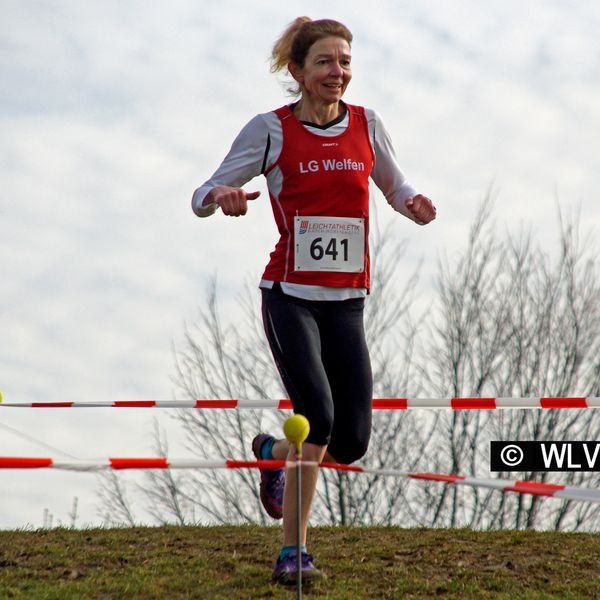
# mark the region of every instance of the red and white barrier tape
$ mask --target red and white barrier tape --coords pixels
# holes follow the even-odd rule
[[[166,457],[134,458],[110,458],[101,460],[75,461],[70,462],[41,457],[0,457],[0,469],[26,469],[49,468],[74,471],[89,472],[108,470],[141,469],[209,469],[272,468],[293,467],[297,463],[280,460],[267,460],[253,461],[216,459],[212,460],[182,459],[170,459]],[[510,492],[578,501],[600,503],[600,490],[529,481],[478,478],[455,475],[428,473],[408,473],[393,469],[381,469],[332,463],[322,463],[320,467],[352,472],[400,477],[409,479],[439,482],[450,484],[496,489],[503,492]],[[316,465],[316,462],[304,461],[303,465]]]
[[[486,410],[507,408],[530,409],[579,409],[600,407],[600,397],[549,397],[497,398],[488,397],[484,398],[374,398],[371,406],[375,410],[403,410],[423,408],[429,409]],[[1,402],[0,407],[43,408],[97,408],[104,407],[127,408],[179,408],[212,409],[292,409],[291,401],[287,399],[204,399],[200,400],[131,400],[96,402],[43,402],[21,403]]]

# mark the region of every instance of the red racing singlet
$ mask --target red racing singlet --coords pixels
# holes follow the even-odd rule
[[[369,178],[374,162],[374,153],[369,137],[367,120],[363,107],[346,105],[349,115],[348,126],[342,134],[332,137],[320,136],[307,130],[287,105],[273,112],[280,118],[283,135],[283,144],[280,156],[269,169],[280,168],[282,175],[282,188],[277,197],[270,193],[273,212],[280,236],[263,275],[265,280],[334,287],[369,288]]]

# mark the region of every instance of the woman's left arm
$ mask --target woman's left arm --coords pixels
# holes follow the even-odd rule
[[[424,225],[436,218],[436,209],[431,200],[425,196],[418,193],[408,182],[397,162],[391,139],[379,114],[374,111],[368,110],[369,131],[375,155],[375,162],[371,177],[386,198],[389,204],[397,211],[419,224]]]

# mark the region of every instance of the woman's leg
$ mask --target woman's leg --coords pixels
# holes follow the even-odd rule
[[[335,314],[326,319],[321,329],[322,357],[331,389],[334,408],[334,419],[327,459],[332,458],[337,462],[348,464],[360,459],[367,451],[371,430],[373,381],[369,354],[364,332],[363,317],[364,299],[342,301],[339,307],[335,308]]]
[[[296,546],[298,537],[297,524],[297,475],[295,467],[286,468],[286,482],[284,490],[283,515],[283,546]],[[315,494],[319,471],[319,466],[301,466],[301,544],[306,545],[308,522],[313,499]],[[326,450],[326,446],[319,446],[305,442],[302,447],[302,460],[320,463],[323,459]],[[287,459],[293,462],[296,458],[296,449],[291,446]]]
[[[329,442],[333,424],[333,399],[327,373],[323,365],[321,337],[319,319],[319,307],[323,302],[315,303],[288,296],[277,290],[263,290],[263,321],[268,341],[277,367],[296,413],[304,415],[310,422],[310,430],[306,443],[325,447]],[[274,448],[279,455],[284,453],[282,446],[278,441]]]
[[[309,436],[303,446],[303,460],[319,463],[323,459],[332,428],[333,405],[330,387],[321,357],[321,344],[318,321],[318,311],[313,303],[285,296],[279,291],[263,292],[263,319],[268,340],[277,366],[296,413],[306,416],[310,424]],[[283,493],[283,547],[273,575],[285,583],[295,576],[296,566],[290,564],[284,553],[297,545],[297,493],[296,468],[288,468],[286,472],[285,486]],[[301,545],[305,545],[309,517],[318,479],[318,466],[302,466],[301,507]],[[295,451],[286,440],[278,440],[273,444],[272,452],[273,458],[295,460]],[[302,570],[309,577],[322,576],[310,561]]]

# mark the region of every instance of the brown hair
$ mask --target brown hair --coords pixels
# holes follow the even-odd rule
[[[318,40],[332,36],[339,37],[351,44],[353,37],[349,29],[341,23],[330,19],[312,20],[308,17],[304,16],[295,19],[284,31],[272,47],[270,70],[275,73],[285,69],[290,61],[302,67],[311,46]],[[296,95],[300,93],[300,88],[298,87],[287,90]]]

